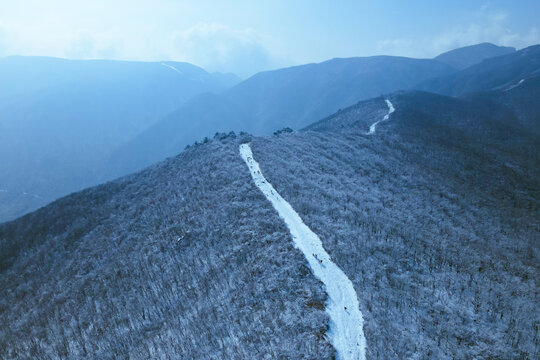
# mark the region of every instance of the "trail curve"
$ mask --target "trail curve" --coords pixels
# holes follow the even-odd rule
[[[370,126],[369,130],[366,134],[366,135],[370,135],[374,134],[376,130],[376,126],[381,122],[389,120],[390,115],[395,111],[393,104],[387,99],[385,101],[389,109],[387,114],[384,117],[384,118],[374,123]]]

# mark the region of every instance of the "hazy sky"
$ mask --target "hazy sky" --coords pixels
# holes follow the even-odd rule
[[[99,58],[152,61],[161,60],[188,61],[211,71],[234,72],[243,77],[261,70],[310,62],[317,62],[336,57],[364,56],[382,54],[429,57],[455,47],[487,41],[520,48],[540,42],[540,0],[506,0],[489,1],[461,0],[446,1],[432,0],[332,0],[272,0],[193,0],[0,0],[0,56],[14,55],[41,55],[82,59]]]

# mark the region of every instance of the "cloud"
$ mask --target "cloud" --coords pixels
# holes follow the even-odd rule
[[[65,53],[68,58],[81,59],[97,59],[95,58],[112,59],[119,58],[120,56],[118,52],[121,47],[121,42],[102,37],[98,38],[90,33],[82,31],[74,38],[66,48]]]
[[[173,58],[180,59],[199,65],[210,71],[234,72],[241,76],[247,76],[263,69],[268,69],[277,66],[279,62],[269,49],[267,44],[271,39],[251,29],[237,30],[224,25],[212,23],[200,23],[184,31],[173,33],[173,43],[174,51]]]
[[[508,28],[507,23],[508,16],[505,12],[489,13],[484,21],[456,27],[437,36],[432,43],[432,47],[435,51],[440,52],[453,48],[485,42],[491,42],[498,45],[511,46],[519,48],[525,47],[540,42],[540,34],[537,28],[533,27],[529,29],[526,33],[519,33]]]
[[[408,56],[413,57],[418,56],[420,48],[417,45],[417,41],[410,38],[398,38],[394,39],[388,39],[382,40],[377,42],[376,48],[378,52],[390,55]]]
[[[234,29],[225,25],[213,23],[199,23],[184,30],[165,33],[151,29],[139,29],[135,33],[99,31],[81,28],[68,33],[64,28],[52,29],[42,36],[36,34],[35,29],[30,29],[15,25],[0,24],[0,56],[17,54],[55,56],[77,59],[105,59],[155,61],[169,60],[174,61],[186,61],[202,67],[211,72],[232,72],[242,77],[250,76],[256,72],[283,66],[287,62],[275,54],[279,51],[272,51],[275,40],[252,29]]]
[[[441,33],[419,39],[405,38],[389,39],[377,42],[377,50],[383,53],[419,57],[431,57],[452,49],[464,46],[477,44],[484,42],[489,42],[503,46],[511,46],[521,48],[540,43],[540,32],[537,27],[532,27],[524,32],[516,32],[508,27],[509,17],[506,12],[498,11],[492,11],[488,6],[483,6],[480,11],[476,13],[473,20],[467,23],[457,25]]]
[[[5,56],[7,53],[6,49],[5,40],[6,34],[5,36],[5,31],[2,25],[0,23],[0,57]]]
[[[12,36],[11,31],[12,30],[10,26],[4,23],[0,22],[0,57],[12,55],[13,45],[17,43],[18,38],[16,36]]]

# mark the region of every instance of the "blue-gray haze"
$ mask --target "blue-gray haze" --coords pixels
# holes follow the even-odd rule
[[[398,90],[410,88],[435,77],[456,75],[455,63],[474,64],[484,59],[514,50],[485,43],[440,55],[437,60],[383,57],[336,59],[325,62],[260,73],[231,88],[238,80],[231,74],[210,74],[190,64],[167,62],[144,63],[111,61],[70,61],[50,58],[12,57],[0,59],[0,215],[0,222],[15,218],[71,192],[135,171],[179,152],[186,145],[218,131],[248,131],[262,136],[285,126],[297,129],[363,99]],[[439,90],[432,85],[428,90]]]

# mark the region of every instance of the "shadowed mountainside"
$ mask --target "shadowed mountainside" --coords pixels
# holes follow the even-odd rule
[[[459,96],[470,93],[507,88],[517,84],[520,80],[540,73],[540,45],[534,45],[518,51],[505,55],[487,59],[478,64],[461,71],[434,79],[428,80],[416,86],[416,89],[453,96]]]
[[[11,57],[0,59],[0,117],[0,222],[17,217],[70,192],[135,171],[179,152],[187,144],[219,131],[242,130],[257,134],[268,134],[285,126],[297,129],[360,100],[399,90],[409,89],[422,82],[456,73],[453,62],[473,64],[488,56],[494,56],[507,49],[488,44],[481,44],[445,53],[435,59],[412,59],[400,57],[381,56],[330,60],[319,64],[310,64],[256,74],[229,91],[221,92],[240,81],[232,74],[210,74],[191,64],[174,62],[152,63],[113,61],[78,61],[37,57]],[[443,79],[443,85],[452,82]]]
[[[202,69],[191,64],[171,62],[153,63],[95,60],[80,61],[51,58],[14,56],[0,59],[0,173],[0,222],[17,217],[68,193],[110,179],[103,169],[102,163],[111,151],[143,131],[194,95],[207,92],[220,92],[239,81],[233,76],[221,74],[209,74]]]
[[[286,126],[299,129],[342,108],[349,106],[360,100],[403,89],[408,89],[422,80],[448,74],[454,71],[451,67],[434,60],[384,56],[361,58],[335,59],[321,63],[305,65],[259,73],[220,95],[203,95],[193,99],[118,150],[112,157],[110,163],[111,171],[123,173],[136,170],[176,153],[192,142],[205,136],[211,137],[216,132],[235,130],[241,130],[260,135],[269,134],[276,130]]]
[[[540,212],[538,138],[528,131],[527,124],[514,121],[511,108],[485,106],[470,99],[456,99],[420,92],[401,92],[389,96],[396,109],[388,121],[381,123],[374,135],[365,135],[370,124],[388,111],[383,97],[359,103],[296,133],[285,133],[265,138],[219,134],[216,138],[190,147],[179,155],[133,175],[65,197],[36,212],[0,226],[1,266],[0,289],[8,290],[0,305],[0,327],[1,357],[111,357],[128,354],[134,358],[163,357],[250,358],[306,358],[331,359],[333,352],[324,335],[329,323],[324,311],[324,287],[313,277],[298,249],[294,248],[284,224],[254,184],[238,153],[238,145],[249,140],[263,173],[317,235],[332,258],[354,283],[365,319],[368,359],[417,358],[422,359],[482,358],[535,359],[538,297],[534,279],[538,276]],[[506,92],[510,97],[519,87]]]

